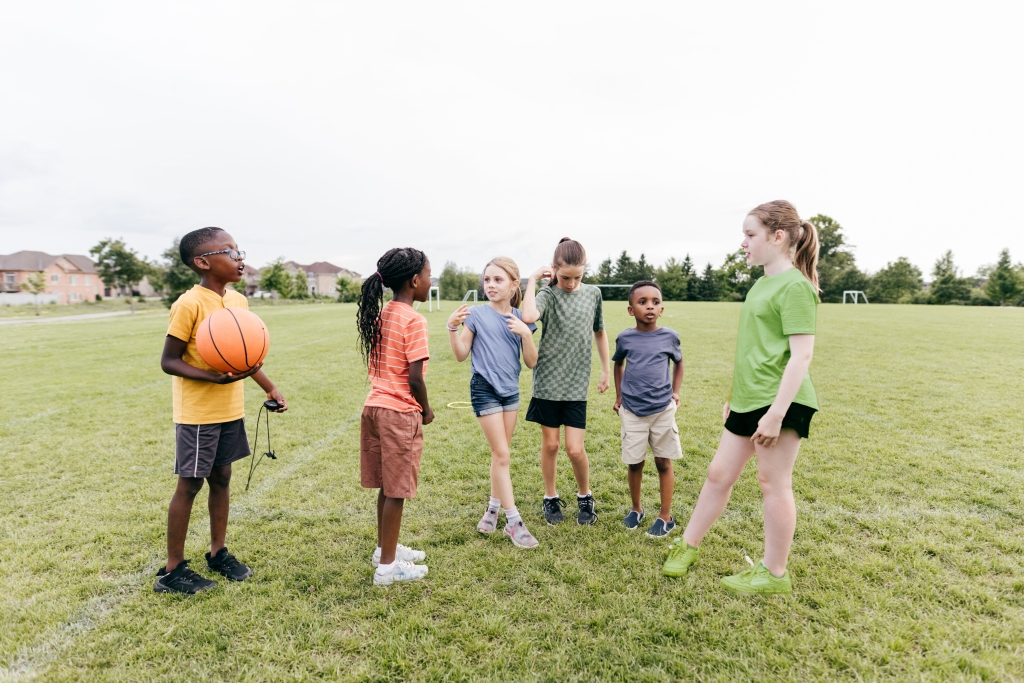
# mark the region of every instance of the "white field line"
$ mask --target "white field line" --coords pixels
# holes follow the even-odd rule
[[[80,636],[90,631],[107,616],[116,611],[127,598],[138,593],[139,585],[155,576],[160,560],[154,560],[150,565],[138,572],[117,578],[118,587],[90,601],[70,620],[47,630],[37,644],[20,649],[14,656],[9,666],[0,668],[0,682],[33,680],[44,672],[47,667]],[[232,507],[232,516],[237,518],[237,512],[243,517],[252,514],[251,510],[259,508],[252,504],[262,495],[287,478],[307,461],[325,450],[359,421],[359,417],[351,417],[343,421],[330,432],[313,444],[304,448],[293,456],[288,456],[287,465],[262,481],[245,494],[244,502]]]

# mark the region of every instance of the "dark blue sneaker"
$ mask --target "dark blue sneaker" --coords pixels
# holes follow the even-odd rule
[[[667,523],[659,516],[647,531],[646,536],[654,538],[661,538],[667,536],[675,530],[676,524],[674,516],[670,516],[670,521]]]
[[[632,530],[636,529],[645,518],[645,511],[642,510],[638,513],[631,509],[627,515],[623,520],[623,523],[626,528]]]

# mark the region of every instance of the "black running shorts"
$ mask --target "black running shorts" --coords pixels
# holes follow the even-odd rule
[[[731,411],[725,423],[725,429],[737,435],[747,437],[753,436],[757,430],[759,420],[769,411],[770,405],[753,411],[743,413]],[[813,408],[797,403],[792,403],[782,421],[782,428],[789,428],[795,430],[801,438],[808,438],[811,419],[817,411]]]
[[[563,426],[584,429],[586,428],[586,417],[587,401],[557,401],[533,397],[530,402],[525,420],[541,424],[542,426],[556,428]]]
[[[250,455],[250,451],[243,418],[229,422],[198,425],[176,424],[176,453],[174,473],[179,476],[189,478],[208,478],[213,468],[226,465]]]

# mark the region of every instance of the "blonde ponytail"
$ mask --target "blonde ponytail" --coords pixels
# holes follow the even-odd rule
[[[812,284],[816,292],[821,292],[818,282],[817,264],[819,257],[819,244],[816,227],[808,221],[801,221],[801,234],[797,242],[794,258],[794,264]]]
[[[821,292],[818,282],[817,266],[819,255],[819,242],[816,228],[811,222],[800,219],[797,210],[789,201],[777,200],[759,205],[747,214],[757,218],[771,234],[779,230],[786,232],[788,243],[793,251],[793,263],[813,286],[816,292]]]

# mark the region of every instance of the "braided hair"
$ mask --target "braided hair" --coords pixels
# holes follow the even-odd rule
[[[388,288],[394,291],[400,288],[422,270],[428,261],[423,251],[412,248],[395,248],[386,252],[377,262],[377,272],[364,280],[358,302],[357,317],[357,324],[360,340],[360,347],[364,360],[369,368],[379,373],[381,351],[380,344],[382,337],[380,316],[383,305],[384,288]]]

